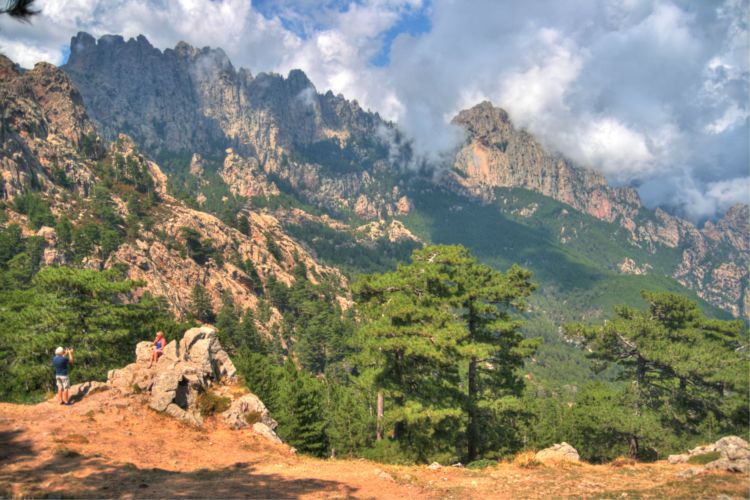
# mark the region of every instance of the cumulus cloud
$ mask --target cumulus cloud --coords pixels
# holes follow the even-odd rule
[[[38,59],[61,63],[61,50],[75,31],[87,30],[96,36],[116,32],[128,38],[142,33],[159,48],[172,47],[178,41],[222,47],[234,63],[256,72],[270,70],[284,73],[293,68],[303,69],[321,92],[331,88],[394,121],[413,139],[417,152],[435,161],[465,138],[449,121],[460,110],[487,98],[506,109],[517,126],[530,130],[547,146],[590,168],[597,169],[615,183],[636,185],[647,205],[671,205],[694,219],[709,218],[735,202],[747,202],[748,150],[748,0],[729,0],[685,3],[674,0],[545,0],[499,3],[494,0],[339,0],[217,1],[189,0],[41,0],[42,14],[29,26],[0,19],[0,49],[27,67]],[[407,30],[393,39],[387,34],[415,11],[429,17],[429,31],[412,36]],[[390,52],[386,67],[371,62],[384,48]]]

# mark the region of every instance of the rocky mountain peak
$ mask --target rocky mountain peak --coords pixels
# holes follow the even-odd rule
[[[491,102],[484,101],[468,109],[462,111],[451,121],[455,124],[461,125],[466,129],[469,134],[479,137],[486,137],[496,132],[504,125],[512,127],[509,116],[506,111],[501,108],[493,106]]]

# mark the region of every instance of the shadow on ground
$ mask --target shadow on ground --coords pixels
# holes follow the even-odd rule
[[[238,463],[222,469],[203,469],[187,472],[178,472],[155,468],[142,469],[132,464],[113,464],[98,456],[86,457],[64,447],[57,448],[51,458],[39,464],[35,459],[35,453],[29,442],[22,439],[21,432],[0,432],[0,497],[5,497],[120,498],[287,498],[292,499],[311,494],[329,497],[353,497],[356,489],[339,482],[315,479],[291,479],[275,474],[262,474],[255,471],[255,463]]]

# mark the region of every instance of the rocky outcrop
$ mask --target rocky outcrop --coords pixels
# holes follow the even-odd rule
[[[362,241],[379,241],[386,240],[392,243],[409,242],[420,243],[423,241],[411,232],[404,224],[397,220],[392,220],[388,222],[384,220],[380,220],[357,227],[356,232]]]
[[[543,463],[566,462],[579,462],[580,458],[576,449],[567,443],[563,442],[537,452],[535,456],[536,461]]]
[[[249,392],[235,397],[236,391],[227,390],[236,380],[236,368],[218,340],[216,330],[210,326],[188,329],[180,341],[173,340],[167,344],[163,354],[153,366],[149,366],[152,349],[151,342],[141,342],[136,347],[136,361],[125,368],[109,371],[107,385],[125,394],[146,393],[149,407],[193,426],[202,426],[205,416],[200,412],[199,398],[208,392],[227,399],[230,407],[220,415],[233,430],[258,425],[257,433],[277,442],[281,442],[273,431],[277,425],[260,399]]]
[[[239,147],[244,154],[252,155],[259,149],[258,159],[263,163],[266,155],[281,147],[335,137],[345,137],[353,131],[371,130],[381,122],[378,116],[364,111],[355,103],[329,93],[320,95],[302,71],[293,69],[286,79],[279,75],[262,73],[254,76],[246,68],[236,70],[222,49],[195,48],[183,42],[163,52],[155,48],[142,36],[128,40],[116,35],[103,36],[98,41],[86,33],[78,33],[71,41],[70,57],[64,68],[82,92],[88,110],[101,127],[105,137],[112,139],[120,132],[128,132],[148,151],[196,151],[203,154],[215,152],[231,145]]]
[[[636,217],[641,202],[636,192],[629,188],[611,188],[601,175],[592,171],[578,168],[560,156],[550,153],[529,133],[515,129],[505,111],[485,101],[468,110],[462,111],[454,118],[453,123],[463,126],[468,134],[467,142],[456,155],[455,167],[462,174],[458,176],[459,182],[476,192],[491,196],[491,189],[495,187],[520,187],[544,194],[600,219],[612,222]]]
[[[717,222],[707,222],[702,229],[659,208],[652,212],[642,206],[638,194],[631,188],[617,188],[609,186],[603,176],[593,171],[579,167],[562,157],[548,151],[529,133],[515,128],[504,110],[484,102],[470,109],[460,112],[453,121],[467,130],[467,140],[456,156],[455,173],[451,175],[448,182],[484,199],[493,199],[495,187],[524,188],[551,197],[595,218],[615,224],[628,231],[633,245],[647,248],[653,253],[677,248],[682,253],[671,274],[681,284],[693,290],[704,300],[732,313],[736,317],[750,318],[750,294],[748,290],[748,270],[750,266],[750,255],[747,250],[750,227],[747,204],[734,206]],[[629,257],[616,265],[620,272],[630,274],[644,274],[650,271],[646,263],[639,266]],[[530,206],[513,214],[525,217],[534,216],[535,208]]]
[[[0,114],[2,121],[0,128],[0,196],[4,199],[12,198],[32,187],[53,193],[60,190],[56,184],[63,180],[80,195],[87,196],[94,181],[94,176],[80,154],[82,149],[94,156],[101,152],[95,128],[84,109],[81,96],[65,73],[53,66],[45,63],[38,63],[32,70],[21,73],[12,62],[0,54]]]
[[[706,463],[701,467],[695,467],[682,472],[683,477],[689,477],[708,470],[720,470],[732,472],[746,473],[750,472],[750,446],[747,441],[737,436],[727,436],[711,444],[697,447],[684,454],[668,456],[668,462],[672,464],[691,463],[691,459],[699,459],[705,457],[716,458]]]

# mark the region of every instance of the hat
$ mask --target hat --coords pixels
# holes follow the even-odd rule
[[[55,349],[55,353],[56,355],[60,355],[64,353],[64,351],[63,347],[60,346]]]

